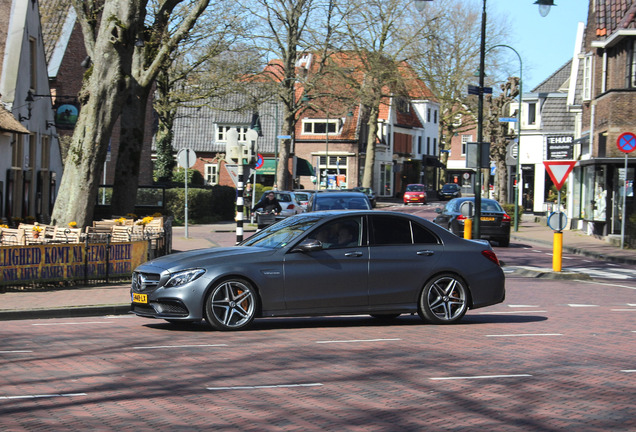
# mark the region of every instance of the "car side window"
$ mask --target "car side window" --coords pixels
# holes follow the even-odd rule
[[[318,240],[322,243],[323,249],[331,249],[351,247],[355,247],[359,246],[362,239],[361,218],[356,217],[352,218],[340,219],[326,224],[320,227],[309,235],[310,239]]]
[[[416,223],[412,222],[411,221],[413,236],[414,243],[419,244],[439,244],[439,238],[430,231],[424,227]]]
[[[370,217],[372,221],[371,227],[372,231],[371,240],[371,245],[389,245],[412,244],[411,225],[408,219],[399,217],[382,215],[374,215]]]

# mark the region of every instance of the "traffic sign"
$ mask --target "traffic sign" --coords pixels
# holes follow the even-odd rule
[[[257,154],[257,159],[255,165],[255,169],[260,169],[264,164],[264,159],[262,155],[261,154]]]
[[[557,212],[552,212],[548,217],[547,221],[548,225],[552,230],[557,231],[562,231],[566,228],[567,224],[567,217],[565,213],[559,211]]]
[[[617,146],[620,151],[627,153],[633,152],[636,148],[636,134],[629,132],[625,132],[620,135],[617,140]]]
[[[517,122],[518,120],[517,118],[511,117],[500,117],[499,120],[499,122]]]
[[[576,161],[544,161],[545,168],[556,187],[559,192],[564,184],[568,176],[572,170],[576,163]]]
[[[177,161],[179,166],[185,168],[191,168],[195,164],[196,160],[196,154],[193,149],[187,148],[183,148],[178,151],[177,156]]]

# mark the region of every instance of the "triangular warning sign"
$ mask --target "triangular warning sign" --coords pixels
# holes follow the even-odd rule
[[[576,164],[576,161],[543,161],[545,167],[550,177],[558,190],[560,191],[564,184],[568,176]]]

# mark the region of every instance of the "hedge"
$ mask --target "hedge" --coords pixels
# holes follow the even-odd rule
[[[210,188],[188,188],[188,223],[205,224],[214,223],[220,221],[230,221],[235,219],[235,212],[236,190],[228,186],[217,186]],[[176,226],[185,222],[185,188],[172,188],[166,190],[166,212],[173,216]]]

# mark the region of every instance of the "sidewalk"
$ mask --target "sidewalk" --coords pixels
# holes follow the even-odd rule
[[[59,318],[127,314],[130,308],[129,284],[107,286],[83,287],[57,290],[30,292],[14,292],[0,293],[0,320]],[[188,238],[185,238],[185,227],[174,227],[173,232],[173,251],[183,251],[210,247],[231,246],[236,243],[236,224],[231,222],[211,225],[189,225],[188,230]],[[588,236],[578,231],[565,230],[563,234],[563,252],[582,255],[616,263],[636,265],[636,251],[614,246],[603,240]],[[519,226],[519,231],[511,233],[511,244],[536,244],[546,246],[553,246],[554,232],[537,218],[526,214]],[[555,277],[566,277],[570,274],[553,273],[550,269],[537,269],[534,276]],[[253,225],[244,227],[246,239],[255,228]]]

